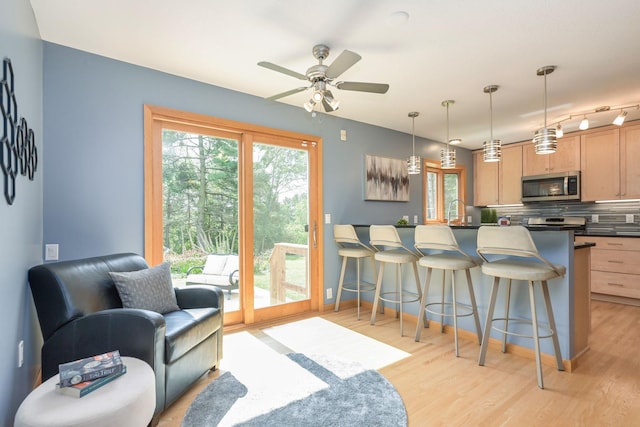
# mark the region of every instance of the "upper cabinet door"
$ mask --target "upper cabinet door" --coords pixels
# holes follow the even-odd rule
[[[549,163],[550,173],[557,173],[573,171],[580,171],[581,152],[580,135],[575,135],[573,136],[564,136],[558,140],[557,151],[549,156]]]
[[[500,204],[510,204],[521,203],[522,185],[521,186],[523,149],[523,145],[507,145],[502,147],[502,158],[499,164],[499,198]]]
[[[621,198],[626,199],[640,199],[640,125],[634,125],[620,129],[620,160]]]
[[[615,200],[621,198],[620,183],[620,161],[619,138],[620,132],[618,128],[581,134],[581,183],[582,201]]]
[[[533,143],[528,143],[523,146],[523,176],[539,175],[551,173],[557,173],[580,170],[580,135],[571,136],[567,135],[558,140],[557,149],[556,153],[539,155],[535,153],[535,149]]]
[[[498,192],[498,181],[499,171],[498,162],[483,162],[483,151],[477,151],[473,153],[474,159],[474,206],[482,206],[498,204],[499,203]]]

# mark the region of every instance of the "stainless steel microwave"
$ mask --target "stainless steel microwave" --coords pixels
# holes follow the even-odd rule
[[[580,201],[580,171],[572,171],[563,173],[528,176],[522,177],[522,202],[566,201],[569,200]]]

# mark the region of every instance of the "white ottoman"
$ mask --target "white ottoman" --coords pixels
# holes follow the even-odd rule
[[[123,362],[127,368],[127,373],[81,398],[64,395],[55,390],[55,384],[60,381],[57,374],[32,391],[22,403],[16,414],[14,427],[79,427],[83,426],[96,427],[110,426],[125,427],[143,427],[148,425],[152,418],[155,408],[155,375],[148,364],[136,358],[123,357]]]

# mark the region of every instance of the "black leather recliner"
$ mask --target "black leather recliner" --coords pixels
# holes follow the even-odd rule
[[[44,341],[42,349],[42,382],[58,373],[58,364],[118,349],[121,355],[135,357],[148,363],[155,372],[156,386],[156,405],[152,425],[157,424],[161,413],[207,371],[218,368],[222,356],[223,314],[224,297],[221,290],[211,286],[190,286],[186,288],[175,288],[179,311],[162,314],[147,310],[122,308],[122,302],[109,272],[126,272],[148,268],[146,261],[136,253],[119,254],[39,265],[29,270],[28,277]]]

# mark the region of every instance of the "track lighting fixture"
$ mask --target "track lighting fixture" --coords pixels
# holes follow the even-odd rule
[[[412,155],[407,159],[408,174],[420,174],[421,170],[421,161],[420,156],[415,156],[415,119],[419,114],[419,112],[408,112],[408,117],[412,118],[412,144],[413,148],[412,151]]]
[[[556,128],[556,137],[559,138],[563,137],[564,132],[563,131],[562,127],[560,123],[559,122]]]
[[[536,154],[548,154],[555,153],[557,149],[557,141],[556,128],[547,128],[547,75],[551,73],[555,70],[556,66],[545,66],[538,69],[536,74],[539,76],[544,76],[544,127],[539,129],[536,132],[533,140]]]
[[[627,109],[640,109],[640,103],[635,104],[616,106],[602,106],[590,111],[582,111],[569,114],[564,118],[556,121],[557,125],[556,130],[556,135],[559,139],[563,135],[561,123],[569,121],[578,118],[582,118],[578,127],[581,130],[588,130],[591,124],[589,121],[588,116],[592,114],[600,113],[619,110],[621,112],[613,119],[612,124],[620,126],[624,123],[628,114]]]
[[[585,114],[579,125],[579,129],[582,130],[587,130],[589,127],[589,121],[586,116]]]
[[[620,114],[614,119],[612,123],[615,125],[620,126],[623,124],[626,118],[627,114],[627,112],[623,110],[621,110]]]
[[[497,91],[499,86],[495,85],[489,85],[484,88],[484,93],[488,93],[490,98],[490,136],[489,140],[483,142],[483,162],[496,162],[500,161],[501,157],[501,140],[493,138],[493,121],[492,98],[492,94]]]
[[[441,105],[446,108],[447,114],[446,113],[447,127],[447,139],[446,148],[441,150],[441,168],[446,169],[455,168],[456,164],[456,155],[455,150],[450,147],[452,141],[449,137],[449,106],[456,102],[453,100],[444,100]],[[461,140],[457,140],[457,141],[461,142]]]

